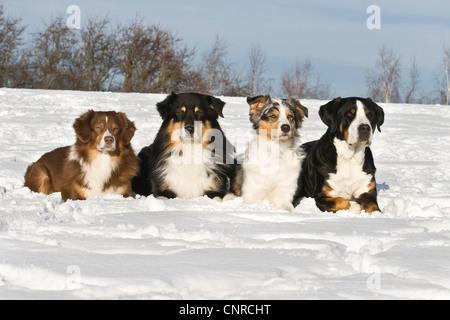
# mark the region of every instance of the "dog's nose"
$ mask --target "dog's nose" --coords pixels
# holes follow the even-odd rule
[[[362,133],[366,134],[370,132],[371,128],[370,126],[366,124],[363,124],[359,126],[358,129],[359,132]]]
[[[291,130],[291,129],[290,125],[282,125],[281,128],[282,132],[287,133]]]
[[[104,139],[106,145],[112,145],[114,142],[114,137],[110,136],[106,136]]]
[[[186,125],[185,128],[186,132],[187,131],[192,135],[193,135],[195,131],[195,127],[192,125]]]
[[[358,131],[359,141],[369,141],[371,136],[371,127],[367,124],[362,124],[358,127]]]

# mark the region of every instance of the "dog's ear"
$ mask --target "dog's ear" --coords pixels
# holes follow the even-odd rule
[[[216,111],[217,115],[218,115],[216,118],[219,116],[223,118],[224,118],[223,111],[223,109],[226,103],[223,101],[219,99],[212,96],[208,96],[208,103],[210,108]]]
[[[332,133],[336,132],[337,128],[338,128],[337,119],[337,112],[342,101],[342,97],[339,97],[335,99],[320,107],[319,114],[320,117],[323,122],[329,127],[329,131]]]
[[[291,97],[288,99],[288,103],[296,109],[300,114],[302,118],[307,117],[308,117],[308,109],[304,106],[301,104],[299,100],[293,97]]]
[[[177,97],[177,95],[173,90],[172,93],[166,97],[167,98],[163,101],[158,103],[157,104],[156,106],[159,113],[163,120],[166,120],[170,114],[171,109],[172,105],[176,99]]]
[[[271,98],[270,95],[264,95],[266,96],[259,95],[261,96],[249,97],[247,98],[247,102],[250,106],[250,115],[254,115],[255,114],[266,105],[266,104],[271,102]]]
[[[129,145],[136,131],[135,123],[128,119],[128,118],[125,113],[119,111],[118,116],[121,120],[122,124],[122,133],[121,138],[124,143],[125,146]]]
[[[375,111],[376,121],[378,131],[381,132],[381,126],[384,124],[385,116],[384,110],[370,98],[367,98],[367,100],[372,106]]]
[[[89,142],[91,138],[92,134],[92,131],[90,123],[95,112],[93,110],[89,110],[89,111],[82,115],[77,119],[75,121],[73,125],[76,135],[78,140],[85,144]]]

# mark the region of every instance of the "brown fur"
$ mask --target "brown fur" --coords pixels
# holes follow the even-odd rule
[[[78,118],[73,125],[77,138],[76,143],[72,146],[60,148],[43,155],[38,161],[30,166],[25,175],[25,186],[36,192],[47,194],[61,192],[63,200],[84,200],[89,196],[107,193],[119,193],[126,197],[132,196],[131,179],[138,173],[139,165],[139,159],[135,154],[130,144],[136,129],[134,123],[130,121],[124,113],[108,112],[96,112],[91,110]],[[87,181],[89,167],[102,153],[97,147],[108,129],[117,146],[114,151],[103,151],[110,156],[111,168],[104,170],[109,174],[101,186],[101,191],[91,189],[91,184],[95,185],[99,181]]]

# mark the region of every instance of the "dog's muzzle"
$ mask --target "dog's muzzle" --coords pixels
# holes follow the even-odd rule
[[[114,152],[116,149],[116,141],[114,135],[113,137],[109,131],[108,131],[103,135],[102,139],[97,147],[97,149],[101,152]]]
[[[361,124],[358,128],[358,137],[360,142],[364,142],[366,141],[370,142],[371,138],[371,127],[367,124]]]

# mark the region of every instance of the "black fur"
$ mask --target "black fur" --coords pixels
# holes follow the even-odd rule
[[[322,211],[332,211],[334,203],[330,201],[330,197],[324,192],[324,188],[330,187],[327,182],[331,174],[337,174],[337,152],[334,142],[335,137],[344,141],[345,132],[349,127],[353,119],[351,114],[349,113],[350,109],[355,107],[357,100],[361,101],[369,110],[370,114],[369,118],[372,128],[378,128],[379,131],[384,122],[384,110],[376,104],[371,99],[351,98],[336,98],[320,108],[319,114],[323,122],[328,126],[328,131],[318,140],[301,145],[307,155],[303,163],[302,168],[301,175],[298,182],[299,188],[294,205],[298,205],[303,198],[307,197],[315,199],[317,207]],[[350,201],[354,201],[360,205],[363,210],[372,211],[375,207],[379,211],[377,200],[377,192],[376,187],[361,195],[358,199],[346,199]],[[362,168],[365,173],[372,176],[371,182],[376,186],[375,177],[376,170],[372,153],[369,147],[366,147],[363,168]]]
[[[211,96],[194,93],[185,93],[177,94],[173,91],[165,100],[157,104],[157,109],[163,120],[161,127],[152,145],[142,149],[138,156],[142,159],[141,163],[140,174],[133,179],[133,191],[137,194],[145,196],[152,194],[157,197],[175,198],[179,196],[165,180],[164,171],[170,158],[173,145],[171,142],[172,137],[168,131],[171,124],[184,124],[184,128],[188,131],[193,130],[195,121],[202,122],[203,126],[207,121],[210,125],[210,128],[218,130],[222,133],[223,145],[223,150],[214,150],[223,161],[213,165],[212,174],[215,178],[216,184],[211,190],[205,190],[204,194],[210,198],[219,197],[223,198],[228,193],[228,185],[229,179],[234,178],[235,172],[235,159],[234,148],[226,138],[218,122],[218,118],[223,116],[223,110],[225,103],[219,99]],[[180,112],[181,107],[185,107],[185,112]],[[180,180],[185,178],[180,175]]]

